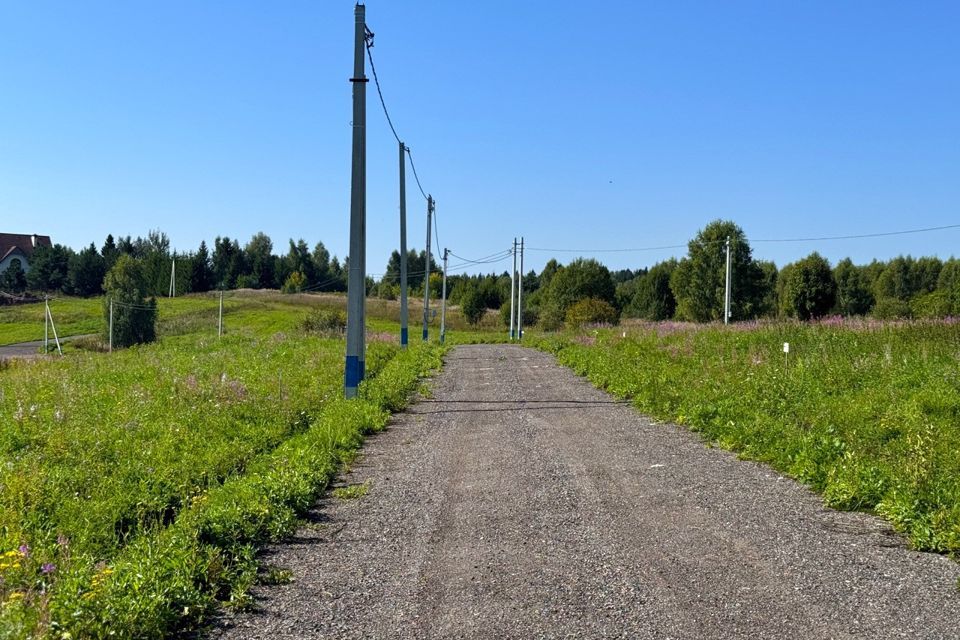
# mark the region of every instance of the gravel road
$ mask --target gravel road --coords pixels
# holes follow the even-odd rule
[[[255,587],[256,610],[223,617],[211,632],[213,638],[834,638],[960,638],[960,565],[942,556],[912,552],[881,520],[865,515],[829,511],[806,488],[763,466],[706,446],[696,435],[673,425],[656,423],[596,389],[542,353],[506,344],[456,347],[432,386],[434,394],[393,419],[390,429],[370,440],[344,483],[369,483],[368,495],[354,500],[323,499],[293,540],[264,550],[263,563],[292,570],[290,584]]]

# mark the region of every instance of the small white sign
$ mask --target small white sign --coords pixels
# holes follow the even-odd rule
[[[785,342],[784,344],[783,342],[783,352],[785,353],[789,353],[790,348],[789,343]]]

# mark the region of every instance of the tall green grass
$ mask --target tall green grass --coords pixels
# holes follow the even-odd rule
[[[217,600],[242,603],[254,571],[253,544],[285,534],[325,485],[344,455],[360,444],[363,434],[383,427],[389,411],[402,407],[423,374],[439,365],[439,348],[423,345],[401,353],[392,341],[372,340],[367,349],[368,378],[359,401],[342,399],[343,340],[312,336],[296,329],[307,309],[273,300],[234,301],[225,338],[218,341],[207,325],[209,300],[185,300],[173,320],[185,323],[156,344],[105,354],[74,352],[64,359],[18,362],[0,370],[0,600],[0,636],[157,637],[199,625]],[[191,311],[202,314],[202,329],[192,327]]]
[[[688,426],[710,440],[745,457],[765,462],[813,487],[831,507],[872,511],[888,518],[918,549],[952,553],[960,552],[960,328],[956,324],[917,323],[909,324],[849,323],[845,326],[781,324],[725,328],[664,324],[540,338],[536,343],[598,386],[633,401],[638,410]],[[791,345],[789,355],[783,352],[783,343]]]

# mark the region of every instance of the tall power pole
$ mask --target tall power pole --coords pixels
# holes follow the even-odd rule
[[[443,269],[442,292],[441,314],[440,337],[440,343],[443,344],[445,340],[445,323],[447,279],[448,249],[444,247],[443,258]]]
[[[424,273],[424,299],[422,340],[428,341],[429,305],[429,281],[431,258],[431,233],[432,217],[434,210],[435,203],[431,195],[428,195],[427,219],[426,232],[426,251]]]
[[[513,260],[513,265],[511,273],[510,313],[510,332],[509,337],[512,342],[515,336],[515,308],[516,286],[517,250],[517,242],[515,237],[513,244],[512,250]]]
[[[731,316],[731,273],[732,269],[731,262],[731,256],[730,237],[728,236],[726,240],[726,259],[725,282],[724,316],[724,324],[728,324]]]
[[[520,243],[520,262],[518,276],[517,305],[517,339],[522,340],[523,323],[522,304],[523,261],[524,257],[524,240],[521,236]]]
[[[345,372],[345,397],[356,398],[359,384],[364,377],[365,325],[365,186],[365,156],[366,144],[365,125],[366,107],[365,103],[366,85],[364,52],[366,33],[365,6],[358,3],[355,7],[355,40],[353,84],[353,114],[351,200],[348,288],[348,312]]]
[[[407,288],[407,254],[406,231],[406,205],[405,182],[405,153],[406,149],[404,143],[400,141],[399,145],[400,221],[400,313],[401,329],[400,340],[401,348],[407,348],[408,342],[408,311]]]

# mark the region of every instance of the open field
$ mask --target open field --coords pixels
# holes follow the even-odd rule
[[[198,625],[216,600],[243,604],[255,571],[251,544],[289,532],[298,512],[307,507],[366,433],[383,427],[389,412],[403,406],[423,375],[439,365],[439,348],[417,344],[405,353],[396,346],[396,328],[387,320],[373,319],[366,363],[371,376],[363,385],[359,402],[342,400],[343,339],[307,333],[298,327],[311,305],[285,296],[234,296],[225,302],[225,338],[216,338],[216,297],[192,296],[161,302],[160,342],[107,354],[73,350],[67,357],[9,364],[0,369],[0,488],[0,636],[101,637],[110,632],[151,638]],[[78,317],[99,311],[99,301],[71,301]]]
[[[849,321],[818,324],[742,324],[728,328],[674,323],[644,324],[541,338],[536,343],[600,387],[632,401],[638,409],[661,419],[681,423],[744,457],[765,462],[820,491],[829,506],[875,512],[890,520],[920,550],[960,553],[960,335],[960,325],[952,322],[888,323]],[[789,355],[782,352],[785,341],[790,345]]]

